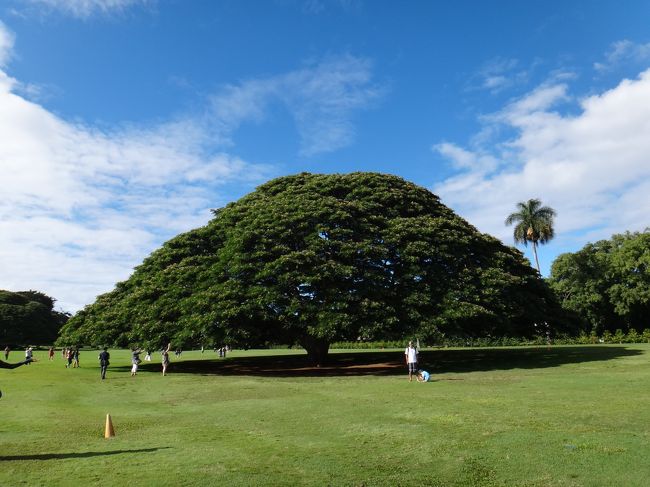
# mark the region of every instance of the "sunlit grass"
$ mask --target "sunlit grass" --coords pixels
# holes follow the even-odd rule
[[[0,370],[0,447],[0,486],[110,485],[367,485],[413,485],[468,486],[479,485],[576,486],[647,485],[650,425],[650,345],[586,347],[430,350],[422,353],[422,362],[432,373],[433,383],[409,383],[404,372],[402,350],[333,354],[332,365],[317,369],[309,368],[300,350],[234,351],[223,361],[212,351],[183,353],[181,360],[173,357],[168,377],[161,376],[159,354],[132,379],[129,351],[113,351],[107,381],[100,382],[96,351],[83,351],[80,369],[66,369],[59,353],[50,363],[43,352],[37,352],[38,363],[13,370]],[[103,436],[106,413],[112,416],[117,437],[107,440]],[[18,361],[23,356],[16,351],[9,361]]]

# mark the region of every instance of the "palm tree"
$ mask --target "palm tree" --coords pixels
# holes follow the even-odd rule
[[[538,244],[543,244],[551,240],[554,236],[553,220],[556,215],[555,210],[546,206],[542,206],[540,199],[531,199],[526,202],[521,202],[517,203],[518,211],[511,214],[505,220],[506,225],[516,224],[514,228],[514,239],[516,243],[522,243],[525,245],[531,241],[538,271],[541,274],[537,253],[537,248]]]

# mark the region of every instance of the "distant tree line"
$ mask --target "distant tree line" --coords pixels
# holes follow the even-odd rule
[[[27,291],[15,292],[0,290],[0,344],[3,349],[5,345],[14,346],[48,344],[53,343],[58,336],[60,329],[69,318],[68,314],[54,310],[55,299],[39,291]]]
[[[578,252],[562,254],[553,262],[548,282],[556,294],[563,308],[573,314],[582,334],[601,336],[615,333],[620,329],[621,333],[640,332],[650,327],[650,228],[642,232],[627,233],[614,235],[610,239],[588,244]]]

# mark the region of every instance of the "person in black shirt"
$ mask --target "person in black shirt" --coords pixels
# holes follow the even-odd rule
[[[109,358],[110,360],[110,355],[107,351],[107,347],[104,347],[102,352],[100,353],[98,359],[99,357],[101,372],[101,379],[103,380],[105,379],[107,367],[110,365]]]
[[[139,348],[133,348],[132,351],[132,363],[131,376],[135,376],[137,374],[138,366],[139,365],[141,361],[139,357],[140,353],[142,353],[143,350]]]

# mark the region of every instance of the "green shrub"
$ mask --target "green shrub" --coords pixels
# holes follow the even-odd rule
[[[613,337],[610,331],[609,330],[605,330],[602,336],[602,341],[605,343],[613,343]]]
[[[647,329],[646,327],[642,333],[642,340],[647,343],[650,343],[650,329]]]
[[[631,328],[628,332],[626,336],[626,342],[629,343],[637,343],[642,342],[642,336],[633,328]]]
[[[626,337],[621,328],[618,329],[617,328],[614,335],[612,338],[613,342],[616,343],[622,344],[625,340]]]

